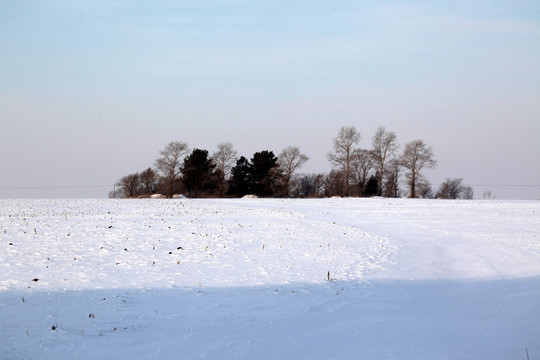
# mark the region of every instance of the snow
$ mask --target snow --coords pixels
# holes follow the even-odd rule
[[[540,359],[540,201],[467,201],[380,199],[321,199],[313,200],[251,199],[34,200],[0,199],[0,359],[110,358],[120,356],[131,359],[276,359],[283,358],[306,359],[509,359]]]

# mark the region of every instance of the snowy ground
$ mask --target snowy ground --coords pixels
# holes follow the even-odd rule
[[[402,199],[236,200],[0,200],[0,359],[114,358],[149,359],[525,359],[540,359],[540,202],[411,200]]]

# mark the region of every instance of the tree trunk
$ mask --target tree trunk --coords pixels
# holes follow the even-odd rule
[[[411,193],[410,197],[412,198],[416,198],[415,185],[415,180],[416,174],[413,172],[412,171],[411,178]]]

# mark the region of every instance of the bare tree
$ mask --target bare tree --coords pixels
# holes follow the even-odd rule
[[[344,126],[340,129],[337,137],[333,139],[333,152],[328,153],[327,158],[334,166],[338,167],[342,170],[345,184],[344,195],[349,197],[349,183],[351,175],[351,164],[354,147],[360,140],[361,136],[355,127]]]
[[[125,176],[120,179],[117,184],[120,188],[124,195],[128,197],[134,197],[138,195],[138,193],[140,182],[140,178],[138,173],[134,173]]]
[[[365,187],[369,178],[370,173],[374,166],[374,156],[373,152],[365,149],[354,149],[351,164],[352,169],[354,176],[358,189],[358,196],[364,196]]]
[[[216,170],[220,177],[220,182],[218,185],[218,192],[220,197],[223,197],[225,193],[225,187],[226,183],[230,176],[230,172],[238,157],[238,153],[234,148],[233,144],[229,142],[219,143],[217,147],[217,150],[213,153],[211,158],[216,165]]]
[[[448,178],[440,185],[436,195],[437,198],[450,199],[455,199],[460,198],[464,190],[464,186],[462,184],[462,178]]]
[[[385,166],[387,162],[395,152],[399,146],[397,143],[396,136],[394,132],[387,131],[384,126],[380,126],[377,130],[372,139],[372,146],[375,157],[375,162],[376,166],[379,185],[379,194],[377,195],[382,195],[382,191],[384,187],[384,182],[383,184]]]
[[[178,179],[181,172],[181,158],[188,150],[188,144],[180,141],[171,141],[160,153],[161,157],[155,161],[155,167],[160,172],[163,179],[167,196],[170,197],[174,194],[175,184]]]
[[[231,168],[235,163],[238,157],[238,153],[234,148],[233,144],[229,142],[225,142],[218,144],[217,149],[211,157],[216,165],[216,170],[220,170],[224,174],[225,178],[229,178]]]
[[[346,192],[343,188],[345,183],[343,179],[344,175],[342,171],[338,170],[332,170],[323,178],[322,187],[322,191],[325,197],[341,196]]]
[[[394,159],[389,160],[385,169],[385,175],[386,181],[384,185],[384,196],[391,197],[399,197],[401,196],[399,188],[399,181],[401,174],[402,167],[401,163],[398,159],[392,158]]]
[[[474,192],[472,187],[470,186],[466,186],[464,187],[463,188],[462,197],[463,199],[472,200],[474,197]]]
[[[284,187],[285,193],[287,197],[289,196],[291,180],[296,170],[305,164],[309,159],[306,155],[301,153],[298,147],[293,146],[289,146],[282,150],[278,157],[278,163],[283,172]]]
[[[422,176],[418,176],[417,179],[417,195],[421,197],[426,199],[433,198],[434,196],[432,186],[430,182]]]
[[[406,175],[410,189],[409,197],[416,198],[416,187],[418,178],[420,175],[420,171],[424,168],[434,168],[437,163],[434,159],[433,149],[421,140],[413,140],[405,145],[404,151],[401,157],[401,164],[409,171]]]
[[[147,194],[151,194],[155,192],[156,176],[155,172],[154,171],[151,167],[148,167],[147,169],[141,172],[139,176],[140,178],[141,185],[146,193]]]
[[[308,174],[306,175],[301,175],[295,183],[291,192],[294,197],[303,197],[301,198],[310,197],[320,197],[322,192],[322,186],[324,175],[322,174]]]

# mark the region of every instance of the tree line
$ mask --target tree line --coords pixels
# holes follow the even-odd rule
[[[364,149],[357,146],[361,138],[360,132],[354,126],[343,126],[333,140],[333,147],[326,157],[332,166],[330,173],[302,174],[298,172],[309,159],[297,146],[288,146],[276,156],[273,151],[265,150],[254,153],[250,159],[239,155],[231,142],[220,143],[211,155],[208,150],[195,148],[190,150],[187,143],[180,141],[171,141],[161,151],[153,166],[141,171],[124,176],[115,183],[123,197],[146,197],[158,193],[170,197],[176,194],[183,194],[189,197],[241,197],[247,195],[262,197],[312,197],[353,196],[358,197],[381,196],[385,197],[462,198],[473,198],[472,188],[463,185],[461,178],[449,178],[434,191],[430,182],[422,173],[423,169],[433,168],[437,165],[432,147],[418,139],[406,143],[401,151],[395,133],[380,126],[371,139],[371,149]]]

